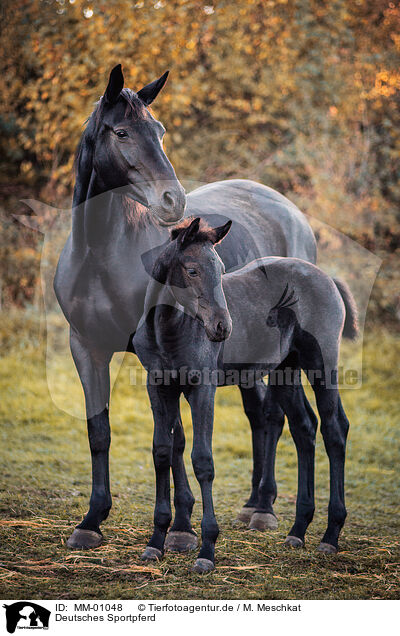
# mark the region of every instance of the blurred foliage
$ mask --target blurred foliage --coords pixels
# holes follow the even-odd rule
[[[17,200],[29,192],[53,205],[63,205],[72,191],[74,154],[85,120],[104,89],[112,66],[122,61],[127,85],[137,89],[169,68],[172,76],[153,109],[167,127],[166,150],[180,178],[207,181],[238,176],[256,179],[285,193],[305,211],[346,233],[385,259],[374,293],[372,312],[375,317],[395,318],[399,300],[396,272],[400,247],[399,217],[400,189],[400,3],[380,0],[333,0],[327,3],[316,0],[151,0],[14,0],[3,0],[3,12],[0,129],[1,188],[7,210],[18,211]],[[11,285],[2,265],[3,290]],[[17,255],[6,270],[20,267]],[[15,289],[5,296],[19,296]],[[29,283],[24,288],[29,301]]]

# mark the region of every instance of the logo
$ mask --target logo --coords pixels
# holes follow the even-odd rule
[[[6,621],[7,631],[12,634],[15,632],[16,628],[21,629],[48,629],[49,618],[51,613],[49,610],[35,603],[31,602],[20,601],[9,605],[5,604],[3,606],[6,611]]]

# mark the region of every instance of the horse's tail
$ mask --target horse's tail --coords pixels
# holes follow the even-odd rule
[[[344,302],[346,314],[343,330],[343,337],[354,340],[358,334],[358,313],[356,303],[352,294],[347,284],[344,282],[337,279],[333,279],[336,286]]]

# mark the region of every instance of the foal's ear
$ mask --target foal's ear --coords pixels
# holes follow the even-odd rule
[[[197,217],[191,222],[189,226],[183,229],[178,235],[177,239],[179,246],[183,248],[190,244],[193,240],[199,229],[200,221],[200,217]]]
[[[124,86],[124,78],[121,67],[121,64],[119,64],[113,68],[110,74],[108,85],[105,92],[104,96],[107,102],[112,104],[116,102]]]
[[[232,223],[232,220],[229,220],[227,223],[222,226],[213,229],[213,236],[212,241],[215,245],[216,244],[222,241],[223,239],[229,231],[231,227]]]
[[[150,83],[137,92],[137,95],[146,106],[150,105],[155,99],[163,87],[168,77],[169,71],[166,71],[161,77],[154,81]]]

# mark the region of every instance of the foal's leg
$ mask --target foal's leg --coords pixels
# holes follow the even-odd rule
[[[250,496],[237,516],[237,521],[248,524],[257,506],[258,498],[258,490],[263,471],[266,431],[266,420],[264,412],[264,404],[265,398],[268,388],[262,381],[253,387],[247,388],[239,386],[242,398],[243,406],[251,427],[253,460],[252,487]]]
[[[92,490],[89,510],[82,522],[78,525],[67,542],[68,547],[74,549],[87,549],[94,548],[100,545],[103,537],[100,528],[101,522],[107,518],[111,507],[111,498],[109,482],[109,460],[110,430],[108,408],[110,390],[109,369],[110,355],[96,355],[96,360],[84,346],[75,334],[71,332],[70,342],[72,354],[83,386],[85,395],[87,418],[87,425],[92,465]]]
[[[285,541],[285,546],[300,547],[304,546],[304,540],[306,531],[313,518],[315,508],[314,491],[315,441],[317,426],[317,419],[305,395],[304,390],[301,384],[296,384],[295,376],[293,384],[280,387],[279,394],[280,403],[288,418],[289,426],[296,447],[298,459],[298,484],[295,521]],[[300,383],[300,370],[294,370],[298,379]]]
[[[215,391],[215,386],[207,386],[193,387],[185,394],[191,408],[193,427],[193,438],[192,461],[195,474],[200,485],[203,505],[203,516],[201,525],[202,531],[202,546],[200,552],[193,568],[195,572],[202,573],[211,571],[215,566],[215,544],[218,536],[219,530],[214,511],[212,493],[212,487],[214,476],[214,466],[212,452],[212,439]]]
[[[174,388],[162,386],[158,387],[148,384],[148,393],[150,398],[154,421],[153,452],[153,458],[156,475],[156,499],[154,515],[154,528],[152,536],[141,558],[145,560],[157,560],[163,556],[165,538],[172,518],[170,498],[170,470],[172,461],[173,443],[173,428],[179,415],[179,392]]]
[[[330,465],[330,497],[328,511],[328,527],[317,550],[327,553],[336,553],[338,548],[338,538],[347,514],[345,505],[344,480],[345,450],[349,424],[343,408],[337,388],[327,388],[319,382],[315,382],[313,387],[316,397],[317,405],[321,420],[321,430]]]
[[[174,496],[175,518],[166,538],[164,548],[166,550],[181,552],[185,552],[197,548],[198,543],[197,536],[192,527],[191,522],[191,517],[193,506],[195,501],[191,490],[189,484],[185,468],[183,457],[185,446],[185,438],[182,423],[180,415],[174,427],[173,438],[172,469],[174,484]]]
[[[278,528],[278,522],[274,513],[273,506],[277,496],[277,487],[275,477],[275,465],[277,444],[281,435],[284,423],[284,412],[279,404],[278,398],[277,387],[269,384],[264,403],[264,416],[266,429],[265,444],[265,448],[262,477],[259,483],[257,494],[257,502],[249,526],[250,529],[264,531],[268,529],[273,530]]]

